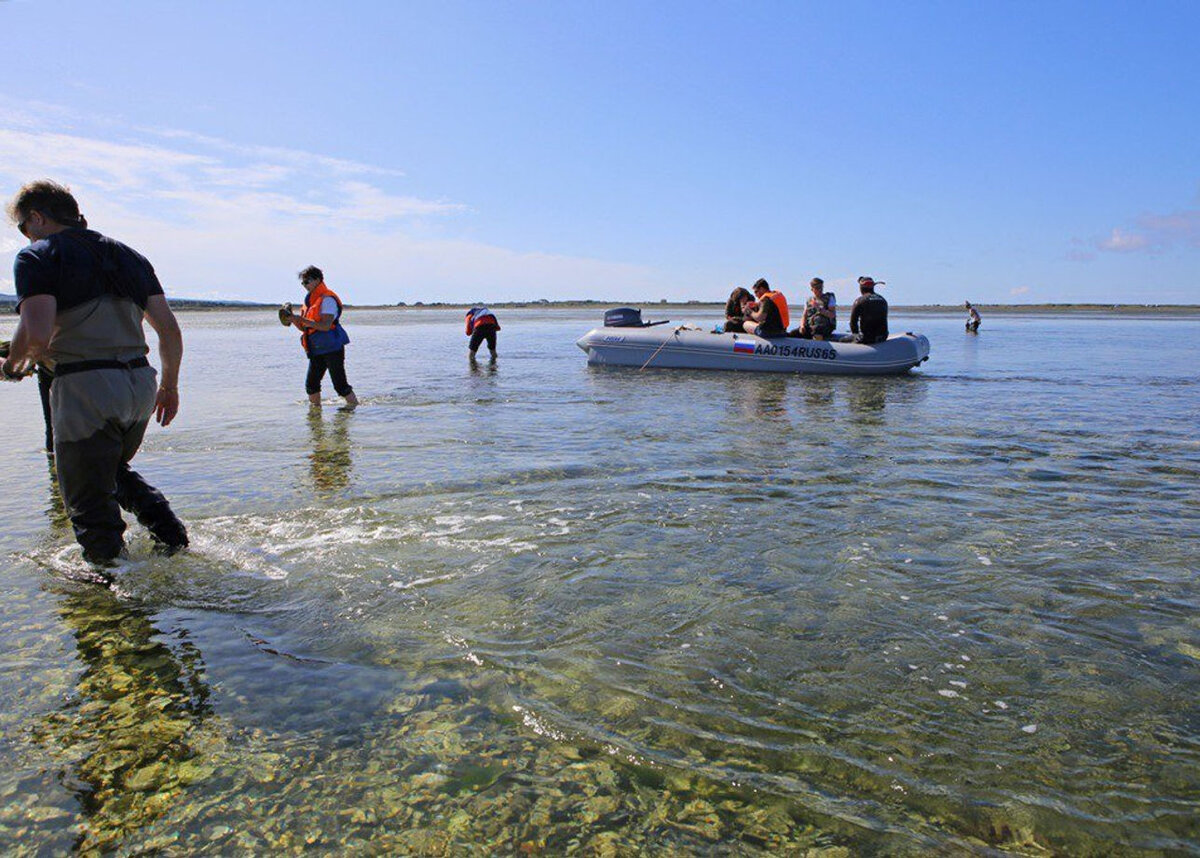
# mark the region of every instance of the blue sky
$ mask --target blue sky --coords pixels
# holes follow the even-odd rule
[[[822,276],[847,298],[859,273],[882,278],[893,303],[1200,302],[1200,3],[856,3],[566,2],[544,3],[106,3],[0,0],[0,189],[6,199],[29,178],[48,176],[71,185],[93,227],[130,243],[151,257],[171,295],[279,301],[297,296],[295,271],[316,263],[348,301],[356,303],[593,298],[635,301],[723,299],[731,288],[765,276],[798,301],[810,276]],[[0,292],[11,292],[11,258],[24,242],[9,226],[0,236]]]

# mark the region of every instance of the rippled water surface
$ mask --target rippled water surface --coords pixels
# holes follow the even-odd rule
[[[297,851],[440,854],[1200,854],[1200,585],[1196,584],[1200,527],[1200,320],[988,316],[979,336],[964,335],[959,317],[893,315],[893,328],[929,334],[932,359],[909,377],[876,380],[589,368],[574,343],[600,311],[505,311],[498,364],[469,365],[457,312],[349,310],[350,376],[364,402],[356,413],[306,406],[300,348],[267,311],[182,314],[188,352],[178,424],[151,432],[137,463],[190,524],[193,550],[158,558],[137,525],[114,591],[71,581],[82,565],[51,487],[33,384],[0,388],[7,440],[0,505],[0,851],[28,854],[97,849],[171,854]],[[712,324],[716,313],[695,308],[674,320]]]

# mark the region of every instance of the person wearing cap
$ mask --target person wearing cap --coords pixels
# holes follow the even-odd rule
[[[788,308],[786,298],[777,290],[772,290],[767,281],[760,278],[752,287],[756,299],[755,303],[748,305],[746,319],[743,324],[743,330],[761,337],[785,337],[789,321]]]
[[[823,279],[815,276],[810,283],[812,296],[806,304],[801,325],[798,332],[798,337],[823,340],[832,334],[836,326],[836,298],[833,292],[825,292]]]
[[[850,328],[856,342],[870,344],[886,341],[889,335],[887,323],[888,307],[886,300],[874,291],[877,285],[883,285],[884,281],[875,281],[869,276],[858,277],[858,282],[861,293],[852,306],[850,318]]]
[[[970,302],[964,302],[964,306],[968,313],[968,317],[966,321],[966,330],[973,333],[977,332],[981,322],[981,316],[978,311],[974,308]]]

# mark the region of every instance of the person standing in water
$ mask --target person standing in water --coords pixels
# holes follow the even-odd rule
[[[465,334],[471,337],[469,344],[469,354],[471,359],[475,359],[476,353],[480,345],[486,340],[492,361],[497,358],[497,332],[501,329],[495,315],[485,306],[476,306],[467,310],[465,321]]]
[[[973,333],[977,332],[981,322],[981,317],[978,311],[974,308],[970,302],[964,302],[965,309],[968,311],[968,317],[966,321],[966,330]]]
[[[58,480],[63,500],[85,560],[104,567],[124,554],[122,507],[132,512],[150,532],[158,547],[170,554],[188,545],[188,534],[163,495],[128,466],[140,446],[152,414],[164,428],[172,422],[179,409],[178,377],[183,350],[182,335],[151,264],[130,247],[89,229],[69,188],[44,179],[23,186],[8,206],[9,216],[30,243],[15,256],[14,275],[20,319],[7,357],[0,365],[0,376],[17,381],[35,361],[53,371],[49,407]],[[143,322],[148,322],[158,335],[161,378],[148,363]]]
[[[345,346],[351,341],[340,323],[343,307],[341,300],[324,282],[323,272],[315,266],[310,266],[298,273],[301,285],[306,290],[302,314],[291,312],[289,304],[281,312],[281,320],[301,330],[301,344],[310,362],[304,386],[311,405],[321,405],[321,381],[327,370],[337,394],[344,398],[348,407],[353,408],[358,405],[358,399],[347,379],[345,368]]]

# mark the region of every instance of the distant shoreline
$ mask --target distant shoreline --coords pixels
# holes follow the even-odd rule
[[[1200,304],[1183,305],[1093,304],[1024,304],[1002,305],[973,304],[983,314],[1032,315],[1071,314],[1116,315],[1169,315],[1200,316]],[[637,306],[648,320],[666,311],[674,312],[696,310],[723,312],[725,302],[659,302],[647,303],[587,300],[576,301],[491,302],[487,305],[497,310],[530,309],[596,309],[599,314],[605,309],[623,306]],[[472,305],[463,303],[420,303],[422,304],[346,305],[349,310],[373,310],[464,311]],[[959,305],[893,305],[889,308],[892,312],[922,315],[960,315],[966,311]],[[178,310],[275,310],[277,305],[227,304],[190,302],[170,302]]]
[[[975,307],[983,314],[1030,315],[1080,314],[1124,316],[1130,315],[1179,316],[1200,316],[1200,304],[1102,304],[1098,303],[990,304],[976,303]],[[723,311],[724,302],[643,302],[588,300],[566,300],[560,301],[537,300],[531,301],[488,303],[497,310],[527,309],[596,309],[599,313],[604,309],[630,305],[639,307],[648,318],[665,311],[677,312],[683,310]],[[169,299],[170,305],[177,311],[200,312],[248,310],[274,311],[278,305],[265,303],[209,301],[189,299]],[[366,305],[346,304],[347,310],[394,310],[463,311],[473,305],[468,303],[430,302]],[[956,315],[965,312],[961,305],[907,305],[891,304],[892,312],[922,315]],[[2,295],[0,299],[0,313],[15,311],[15,296]]]

